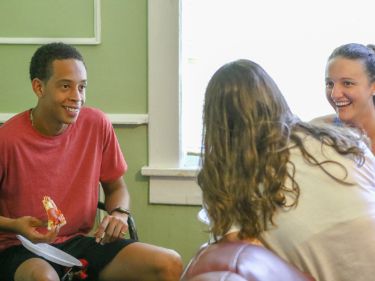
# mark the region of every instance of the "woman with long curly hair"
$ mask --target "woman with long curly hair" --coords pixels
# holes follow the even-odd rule
[[[205,93],[201,169],[198,175],[198,183],[202,190],[204,208],[210,221],[210,230],[215,240],[246,240],[252,243],[261,243],[318,280],[340,281],[353,280],[372,280],[375,273],[373,262],[375,251],[375,159],[358,132],[327,125],[323,127],[303,122],[293,114],[276,84],[260,65],[248,60],[237,60],[220,67],[210,80]]]

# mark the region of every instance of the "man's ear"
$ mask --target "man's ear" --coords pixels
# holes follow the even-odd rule
[[[43,91],[44,85],[43,81],[37,78],[34,78],[31,83],[32,83],[32,88],[34,92],[37,96],[39,98],[41,98],[43,95]]]
[[[372,95],[375,96],[375,82],[372,82],[371,87],[372,91]]]

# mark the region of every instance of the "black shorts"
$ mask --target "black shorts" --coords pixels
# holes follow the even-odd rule
[[[102,245],[95,242],[95,237],[77,236],[69,240],[59,244],[51,244],[54,246],[79,259],[86,259],[88,262],[87,272],[88,276],[88,280],[96,280],[100,272],[117,254],[120,251],[125,247],[136,241],[129,239],[123,239]],[[0,252],[0,275],[1,281],[14,281],[14,275],[17,269],[22,263],[28,259],[37,257],[46,260],[46,259],[31,252],[21,245],[17,245],[4,250],[5,251]],[[67,267],[48,261],[56,271],[60,278],[66,273]]]

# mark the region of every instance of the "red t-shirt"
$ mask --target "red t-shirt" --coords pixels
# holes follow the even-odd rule
[[[14,116],[0,127],[0,215],[5,217],[14,218],[25,216],[33,216],[47,221],[47,216],[42,203],[43,196],[50,196],[65,216],[67,224],[61,228],[56,243],[62,242],[78,234],[87,234],[93,226],[97,207],[99,188],[99,182],[110,182],[116,180],[125,173],[127,166],[120,148],[111,123],[101,111],[93,108],[83,107],[76,122],[70,125],[65,132],[60,135],[51,137],[42,135],[31,126],[29,110]],[[14,233],[0,232],[0,251],[10,246],[20,244]]]

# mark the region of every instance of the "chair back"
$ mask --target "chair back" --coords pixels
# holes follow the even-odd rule
[[[220,281],[312,281],[316,279],[302,272],[267,249],[263,247],[243,242],[223,242],[225,241],[202,247],[190,262],[182,276],[180,281],[209,281],[213,280]]]

